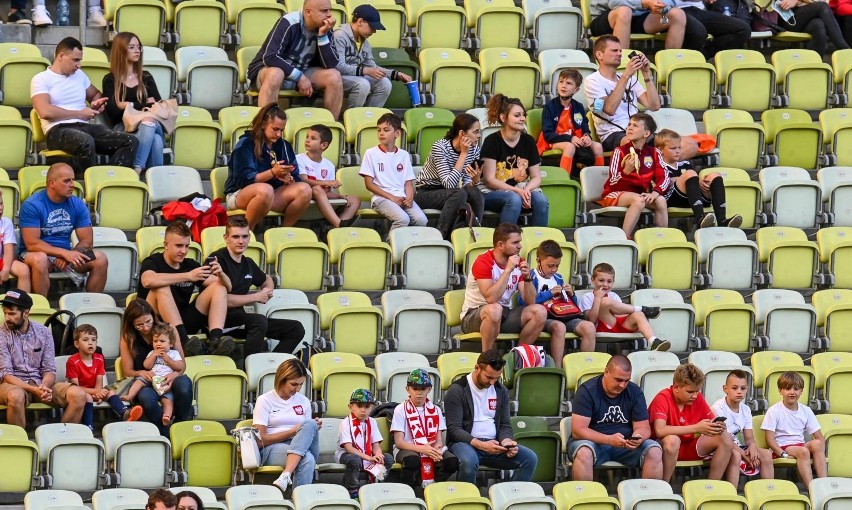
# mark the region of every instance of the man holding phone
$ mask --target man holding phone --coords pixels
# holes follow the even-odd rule
[[[512,436],[508,391],[499,381],[505,362],[496,349],[489,349],[479,355],[473,371],[465,377],[461,377],[451,384],[444,398],[444,409],[447,428],[447,440],[449,448],[459,459],[458,481],[475,483],[479,466],[483,465],[499,469],[514,470],[511,481],[531,481],[538,461],[533,451],[517,443]]]

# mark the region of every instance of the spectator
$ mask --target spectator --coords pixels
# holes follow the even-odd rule
[[[370,416],[375,403],[372,393],[368,390],[358,388],[351,393],[349,406],[350,416],[341,421],[338,431],[338,448],[335,455],[337,462],[345,465],[343,484],[349,492],[352,499],[357,499],[359,489],[363,483],[363,471],[367,474],[370,482],[382,481],[393,464],[393,457],[388,453],[383,453],[381,447],[383,439],[381,432],[375,419]]]
[[[648,410],[652,424],[653,435],[663,447],[663,480],[670,482],[678,461],[709,460],[709,479],[718,480],[725,479],[735,486],[739,483],[739,457],[731,455],[735,445],[726,431],[725,424],[714,419],[714,414],[700,392],[704,382],[704,375],[694,364],[689,363],[678,366],[674,373],[672,386],[661,390],[653,399]]]
[[[12,0],[10,9],[7,19],[7,23],[13,23],[30,25],[31,24],[38,27],[49,26],[53,24],[45,5],[44,0],[34,0],[34,6],[32,10],[32,21],[27,17],[26,10],[26,0]],[[87,0],[88,8],[87,25],[91,27],[106,27],[107,24],[101,4],[101,0]]]
[[[253,425],[259,432],[263,446],[261,453],[262,466],[283,466],[283,473],[272,483],[284,491],[291,485],[296,487],[313,483],[315,465],[319,455],[319,439],[318,428],[322,420],[311,418],[311,401],[300,392],[306,381],[307,369],[302,362],[296,359],[289,359],[280,364],[274,377],[274,389],[258,396],[253,415]]]
[[[26,406],[31,403],[41,403],[64,409],[62,416],[62,423],[80,423],[86,401],[86,392],[80,387],[64,381],[57,382],[53,338],[49,329],[28,319],[33,303],[32,298],[25,292],[19,289],[9,289],[1,302],[5,319],[0,329],[0,405],[6,405],[6,423],[26,427]]]
[[[593,37],[613,34],[622,48],[630,48],[630,34],[656,34],[665,32],[665,49],[678,49],[683,48],[701,50],[706,42],[707,30],[695,19],[690,20],[680,8],[668,6],[664,0],[592,0],[590,9],[592,18],[590,30]]]
[[[4,208],[4,200],[2,194],[0,194],[0,245],[2,245],[2,256],[0,259],[0,284],[4,284],[9,281],[10,275],[16,279],[17,288],[31,293],[31,279],[29,267],[24,263],[16,258],[17,237],[15,233],[15,227],[10,218],[3,216]]]
[[[204,506],[202,501],[196,493],[192,491],[181,491],[175,495],[177,503],[177,510],[204,510]]]
[[[849,44],[852,39],[852,0],[829,0],[828,3],[841,29],[845,41]]]
[[[53,271],[64,271],[72,277],[74,284],[80,286],[84,277],[79,273],[89,273],[85,288],[89,292],[104,292],[109,262],[103,252],[92,249],[94,236],[88,208],[84,201],[74,195],[74,172],[66,163],[55,163],[49,167],[46,177],[46,189],[34,193],[20,205],[19,225],[24,246],[19,257],[28,267],[32,276],[32,286],[35,293],[47,296],[50,285],[49,274]],[[71,246],[72,231],[78,238],[76,246]]]
[[[806,42],[806,47],[822,56],[828,53],[828,42],[832,44],[835,50],[850,49],[849,41],[844,38],[844,33],[829,5],[825,0],[802,1],[796,0],[780,0],[780,8],[789,12],[793,15],[785,21],[783,16],[778,16],[778,24],[787,30],[793,32],[807,32],[812,38]]]
[[[364,178],[366,187],[373,195],[371,201],[372,208],[392,222],[390,230],[410,225],[426,226],[427,218],[414,199],[414,189],[413,182],[415,178],[411,164],[410,153],[396,146],[396,140],[401,134],[402,119],[392,113],[387,113],[378,118],[377,125],[379,146],[368,148],[364,154],[359,174]]]
[[[264,314],[246,312],[244,306],[267,302],[272,297],[275,286],[272,278],[264,273],[253,260],[245,255],[250,239],[250,233],[246,219],[237,216],[228,218],[224,236],[225,247],[212,253],[231,282],[231,288],[227,295],[228,308],[224,327],[235,328],[231,334],[241,330],[245,335],[244,356],[267,351],[267,337],[278,341],[275,352],[292,353],[300,346],[305,336],[305,329],[298,320],[274,318],[267,318]],[[259,290],[250,293],[252,285]]]
[[[132,166],[139,140],[130,135],[114,131],[103,125],[90,122],[103,111],[108,100],[90,81],[80,67],[83,55],[83,45],[72,36],[61,40],[56,47],[54,61],[48,69],[34,76],[31,82],[31,98],[46,137],[47,149],[65,151],[73,156],[77,175],[81,176],[84,170],[98,164],[97,157],[98,153],[111,155],[109,164],[116,166]]]
[[[687,23],[687,32],[694,31],[696,37],[703,32],[705,39],[709,32],[713,39],[705,41],[703,52],[707,59],[712,59],[718,51],[747,48],[751,33],[751,26],[746,22],[728,13],[727,15],[709,8],[717,0],[708,0],[706,6],[704,0],[663,0],[670,7],[673,3],[676,8],[682,9],[686,15]]]
[[[128,32],[119,32],[113,40],[110,59],[110,73],[104,76],[102,83],[103,92],[108,99],[105,110],[105,114],[113,129],[123,132],[125,128],[122,118],[128,104],[140,111],[161,99],[156,83],[152,75],[143,69],[142,45],[135,34]],[[132,167],[140,175],[143,169],[163,165],[164,134],[163,127],[154,116],[141,120],[134,135],[139,140]]]
[[[145,368],[144,362],[153,350],[153,328],[155,321],[154,311],[149,303],[142,299],[136,299],[126,306],[121,326],[120,359],[122,371],[125,377],[140,377],[149,382],[153,381],[154,372]],[[189,420],[192,414],[192,381],[180,369],[165,376],[166,382],[164,389],[174,394],[174,405],[173,422]],[[164,412],[160,404],[160,397],[151,386],[141,388],[135,400],[143,407],[145,420],[156,425],[162,434],[167,435],[169,428],[163,425]],[[184,345],[179,337],[173,347],[185,358]],[[200,340],[192,339],[195,345],[189,344],[196,352],[200,350]]]
[[[478,256],[474,262],[468,275],[461,315],[461,328],[464,333],[479,332],[482,338],[482,352],[493,349],[498,333],[519,333],[519,344],[534,344],[543,329],[547,315],[546,309],[541,305],[535,304],[536,290],[533,285],[529,265],[519,254],[521,247],[521,229],[514,223],[500,223],[493,233],[493,248]],[[512,296],[516,291],[530,305],[512,307]],[[564,349],[564,337],[561,346],[558,338],[551,338],[551,349]]]
[[[663,474],[661,446],[655,441],[650,439],[651,431],[649,424],[647,405],[642,391],[631,379],[632,366],[627,356],[615,355],[608,362],[603,374],[585,382],[577,389],[571,423],[571,437],[568,447],[569,456],[572,460],[572,479],[576,481],[592,481],[594,467],[613,461],[641,470],[641,477],[647,479],[661,479]]]
[[[534,452],[514,441],[511,425],[508,392],[499,380],[505,363],[496,349],[489,349],[479,355],[473,371],[465,377],[460,377],[451,384],[444,397],[444,407],[446,411],[447,435],[450,450],[459,459],[458,481],[475,483],[479,466],[483,465],[499,469],[514,470],[510,481],[531,481],[538,461]]]
[[[448,241],[454,229],[468,225],[459,213],[467,210],[468,203],[475,217],[473,224],[480,224],[484,214],[484,199],[479,187],[482,171],[482,163],[479,144],[481,137],[480,123],[476,117],[468,113],[460,113],[454,120],[452,126],[445,136],[434,143],[421,172],[418,176],[414,201],[426,209],[440,209],[441,213],[437,222],[437,228]]]
[[[124,400],[133,401],[142,389],[148,387],[153,387],[159,396],[163,414],[162,421],[164,427],[169,426],[173,417],[174,407],[174,395],[168,388],[167,377],[172,373],[185,371],[186,365],[181,355],[174,347],[177,340],[177,335],[172,325],[162,322],[154,323],[151,333],[153,350],[149,352],[143,363],[144,368],[152,372],[153,376],[151,381],[141,376],[137,377],[131,386]]]
[[[283,214],[283,226],[294,226],[310,205],[311,190],[309,185],[300,181],[299,170],[293,148],[282,136],[286,123],[286,113],[273,102],[262,108],[252,121],[251,129],[245,132],[234,146],[229,164],[229,171],[225,185],[226,205],[229,210],[243,209],[250,228],[254,228],[271,211]],[[307,0],[311,2],[326,0]]]
[[[175,326],[186,355],[190,356],[199,354],[201,345],[197,342],[190,342],[189,334],[208,328],[209,351],[215,355],[227,355],[234,349],[232,338],[222,335],[227,312],[227,294],[231,289],[231,283],[217,259],[208,259],[203,266],[194,260],[186,258],[191,238],[189,227],[185,223],[178,221],[170,224],[164,232],[164,252],[151,254],[142,261],[139,271],[139,283],[137,289],[137,297],[148,301],[154,310],[168,323]],[[195,289],[200,292],[196,300],[190,302]]]
[[[479,185],[484,196],[485,209],[500,213],[500,223],[518,223],[522,210],[532,211],[531,225],[536,226],[547,226],[549,208],[547,198],[541,191],[540,159],[534,138],[525,132],[526,111],[519,99],[507,97],[499,93],[491,97],[486,106],[489,124],[500,124],[500,131],[490,134],[483,143],[481,154],[483,160],[482,179]]]
[[[386,30],[381,22],[379,13],[371,4],[362,4],[354,8],[349,23],[337,29],[334,33],[334,43],[337,54],[337,70],[341,73],[345,97],[344,109],[356,107],[383,107],[391,92],[391,80],[397,80],[407,84],[413,78],[399,71],[378,67],[372,55],[372,49],[368,39],[378,30]]]
[[[566,68],[560,72],[557,85],[557,96],[544,105],[542,116],[542,126],[537,143],[537,147],[540,155],[550,150],[558,150],[562,152],[560,165],[569,175],[577,176],[573,171],[575,154],[582,156],[584,160],[590,161],[596,166],[604,166],[603,149],[600,143],[592,140],[585,109],[581,103],[573,98],[574,94],[579,91],[583,81],[582,75],[576,68]]]
[[[323,90],[323,106],[329,110],[336,120],[340,117],[343,96],[342,79],[336,68],[338,63],[332,31],[336,21],[332,14],[330,0],[305,0],[301,11],[288,13],[278,20],[248,67],[248,78],[253,86],[259,86],[258,106],[262,108],[278,101],[279,90],[296,90],[304,96],[312,97],[315,89]]]
[[[178,498],[170,491],[166,489],[158,489],[150,494],[145,509],[148,510],[175,510],[178,500]]]

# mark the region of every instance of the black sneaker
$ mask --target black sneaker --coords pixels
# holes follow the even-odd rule
[[[715,214],[711,212],[704,215],[700,223],[700,228],[707,228],[716,226],[717,220]]]
[[[660,307],[655,307],[641,306],[641,310],[647,319],[652,319],[656,318],[660,315],[661,311]]]
[[[743,222],[742,215],[736,214],[724,222],[723,226],[731,228],[740,228]]]
[[[193,336],[194,337],[189,337],[188,341],[183,345],[184,353],[186,357],[195,356],[200,355],[202,352],[203,344],[197,337]]]
[[[17,10],[8,14],[7,18],[7,22],[9,23],[24,24],[31,25],[32,22],[27,15],[25,9],[17,9]]]
[[[660,352],[670,350],[671,344],[668,340],[664,340],[659,338],[655,338],[650,346],[650,350],[655,351],[660,351]]]
[[[212,355],[220,355],[225,356],[230,354],[234,350],[235,346],[234,340],[228,336],[222,336],[218,343],[211,342],[209,346],[211,356]]]

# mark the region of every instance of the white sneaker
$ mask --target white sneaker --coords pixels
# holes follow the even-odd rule
[[[105,19],[103,11],[99,8],[95,9],[88,10],[88,19],[87,24],[91,27],[107,27],[107,20]]]
[[[290,473],[285,471],[272,483],[276,486],[284,493],[291,483],[292,482]]]
[[[49,26],[53,24],[53,22],[45,6],[43,5],[36,5],[32,10],[32,21],[35,26]]]

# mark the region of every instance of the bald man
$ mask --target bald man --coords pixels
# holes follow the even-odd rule
[[[90,292],[103,292],[107,278],[108,262],[104,253],[93,250],[93,231],[88,208],[82,200],[74,195],[74,173],[71,167],[63,162],[50,165],[46,178],[47,188],[33,194],[21,204],[19,225],[24,246],[19,258],[29,267],[32,277],[32,288],[35,293],[47,296],[50,283],[49,276],[51,271],[62,271],[69,266],[78,273],[89,274],[85,289]],[[78,241],[72,249],[71,242],[72,231],[76,234]]]
[[[248,78],[252,83],[252,87],[259,87],[258,107],[277,102],[279,90],[296,90],[304,96],[311,97],[315,89],[323,91],[323,104],[338,120],[341,112],[343,97],[343,85],[341,75],[337,69],[338,57],[334,47],[332,31],[336,21],[332,14],[330,0],[305,0],[302,10],[289,13],[281,18],[275,25],[248,68]]]

